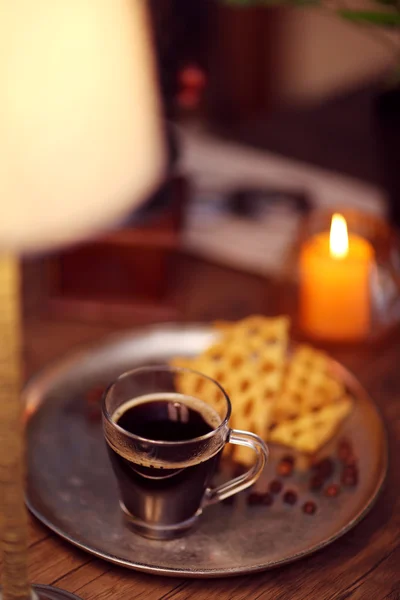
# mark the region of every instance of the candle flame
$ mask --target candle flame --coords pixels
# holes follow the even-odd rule
[[[338,258],[338,259],[346,257],[348,253],[349,245],[347,225],[345,218],[339,214],[334,214],[332,218],[331,224],[330,235],[330,255],[334,258]]]

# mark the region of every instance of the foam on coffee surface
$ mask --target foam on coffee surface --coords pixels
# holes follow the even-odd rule
[[[190,396],[183,395],[175,392],[163,393],[148,394],[129,400],[115,410],[111,418],[111,419],[115,424],[127,410],[139,405],[156,401],[169,401],[174,403],[174,404],[186,406],[200,413],[209,425],[211,427],[215,429],[221,424],[222,420],[220,416],[212,406],[208,405],[200,399]]]
[[[167,401],[173,403],[176,407],[181,406],[187,407],[200,413],[204,419],[212,429],[218,428],[221,424],[223,420],[213,407],[207,404],[198,398],[174,392],[166,393],[162,392],[160,393],[148,394],[130,399],[115,410],[111,417],[112,422],[117,425],[123,414],[132,408],[142,404],[150,403],[160,401]],[[197,454],[185,461],[180,461],[176,463],[163,461],[152,456],[148,459],[144,453],[125,446],[117,445],[116,440],[110,440],[108,437],[108,442],[113,449],[124,458],[130,461],[134,461],[144,467],[154,467],[168,469],[184,468],[207,460],[221,449],[224,443],[220,438],[220,443],[210,444],[209,452]],[[176,443],[186,443],[190,444],[191,439]],[[156,444],[163,444],[163,440],[155,440]],[[173,444],[174,442],[165,441],[166,444]],[[127,431],[127,435],[136,436]],[[151,439],[148,444],[152,444]]]

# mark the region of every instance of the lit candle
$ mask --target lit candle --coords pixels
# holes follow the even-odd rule
[[[334,214],[332,220],[330,233],[326,232],[314,236],[303,245],[300,255],[300,323],[304,332],[313,337],[327,340],[344,341],[354,341],[364,339],[369,333],[371,316],[369,280],[374,257],[372,245],[365,239],[355,234],[348,234],[346,221],[342,215]]]

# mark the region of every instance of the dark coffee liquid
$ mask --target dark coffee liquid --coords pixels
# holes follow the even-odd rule
[[[211,432],[220,424],[220,418],[210,407],[201,402],[190,399],[186,402],[176,401],[160,396],[154,397],[148,401],[140,399],[128,402],[117,410],[113,416],[113,421],[126,431],[150,441],[133,440],[128,449],[108,446],[110,458],[117,477],[123,502],[126,508],[133,516],[149,523],[175,524],[186,520],[195,515],[200,506],[205,491],[214,473],[220,452],[206,460],[199,459],[196,463],[196,443],[193,444],[193,454],[188,456],[188,446],[172,445],[167,448],[163,447],[163,465],[157,459],[157,445],[151,444],[151,440],[173,442],[192,440]]]
[[[127,409],[116,421],[119,426],[129,432],[149,440],[166,441],[183,441],[193,439],[204,435],[213,430],[213,427],[208,423],[200,412],[182,403],[168,400],[155,400],[155,401],[138,404]]]

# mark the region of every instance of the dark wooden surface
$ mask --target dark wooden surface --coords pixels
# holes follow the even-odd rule
[[[377,347],[335,350],[333,354],[356,373],[381,408],[389,432],[391,457],[389,477],[384,492],[368,516],[351,532],[327,548],[308,559],[286,567],[255,576],[216,580],[183,580],[144,575],[116,567],[88,555],[63,542],[32,518],[30,522],[30,570],[32,581],[44,584],[54,584],[77,594],[85,600],[175,599],[288,600],[400,600],[400,482],[398,462],[400,455],[400,331]],[[278,314],[283,301],[276,287],[265,280],[191,259],[183,259],[176,273],[176,294],[184,307],[183,318],[187,320],[206,320],[218,317],[237,318],[253,312]],[[30,315],[25,326],[27,376],[63,353],[81,344],[100,339],[115,329],[109,325],[50,319],[46,314],[39,317]]]

